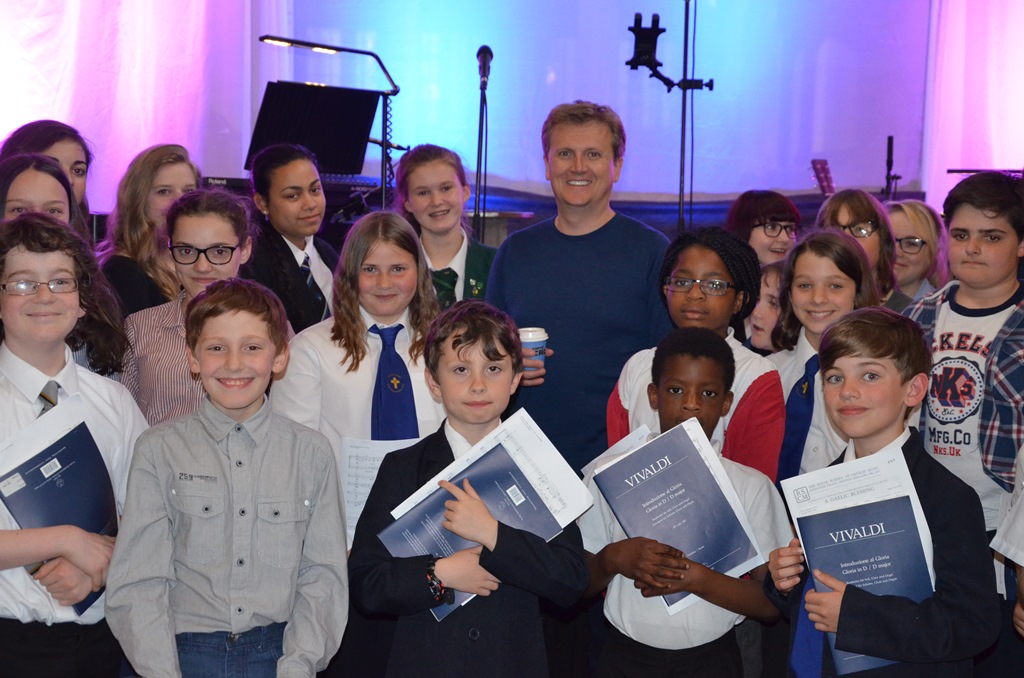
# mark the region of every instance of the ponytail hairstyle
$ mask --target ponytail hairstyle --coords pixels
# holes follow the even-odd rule
[[[460,156],[455,152],[443,147],[431,144],[423,144],[413,148],[401,157],[395,169],[396,192],[392,204],[392,209],[406,219],[413,227],[418,236],[422,231],[421,226],[416,220],[413,214],[406,209],[405,204],[409,199],[409,177],[416,169],[433,162],[443,162],[449,165],[454,171],[458,180],[462,187],[468,186],[467,176]],[[471,235],[471,228],[464,210],[460,223],[466,235]]]

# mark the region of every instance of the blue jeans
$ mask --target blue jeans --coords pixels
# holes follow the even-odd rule
[[[226,632],[198,633],[181,633],[176,635],[177,647],[180,667],[183,678],[275,678],[277,662],[283,653],[283,637],[285,622],[259,627],[237,635]]]

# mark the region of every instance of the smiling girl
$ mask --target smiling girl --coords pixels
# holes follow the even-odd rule
[[[735,339],[730,323],[744,319],[754,306],[759,284],[758,260],[753,248],[720,228],[706,228],[682,233],[668,248],[661,270],[662,296],[672,322],[677,327],[698,327],[712,330],[727,341],[736,362],[736,373],[732,388],[734,406],[720,419],[712,440],[724,457],[757,469],[774,480],[783,433],[784,400],[778,373],[772,363],[748,349]],[[654,432],[660,431],[658,413],[650,406],[648,391],[655,348],[635,353],[625,365],[608,403],[609,445],[645,424]]]
[[[239,266],[248,259],[251,251],[247,210],[238,198],[221,190],[207,189],[192,192],[175,201],[167,212],[168,245],[174,264],[175,274],[183,290],[174,301],[132,314],[124,321],[131,348],[126,356],[122,381],[129,389],[151,426],[194,412],[201,404],[204,393],[201,382],[190,372],[185,334],[185,310],[189,302],[212,282],[238,276]]]
[[[272,403],[275,411],[325,434],[339,455],[343,438],[368,440],[413,439],[437,429],[444,417],[442,406],[432,398],[424,377],[423,347],[427,328],[438,312],[431,280],[421,246],[412,228],[401,216],[392,212],[375,212],[362,217],[347,234],[334,280],[332,316],[299,333],[290,344],[291,359],[284,377],[272,387]]]
[[[782,480],[800,473],[825,468],[845,447],[846,441],[827,418],[822,395],[822,379],[818,369],[817,351],[822,334],[831,323],[857,308],[878,305],[879,298],[863,248],[854,238],[837,230],[813,232],[797,245],[785,261],[780,288],[780,317],[772,335],[773,343],[782,350],[768,357],[777,366],[786,398],[786,433],[779,459],[778,479]]]
[[[463,208],[471,193],[462,161],[454,151],[435,145],[425,144],[413,148],[401,158],[396,169],[396,194],[394,208],[407,219],[419,235],[430,268],[441,311],[461,299],[483,298],[490,269],[497,250],[472,239]]]

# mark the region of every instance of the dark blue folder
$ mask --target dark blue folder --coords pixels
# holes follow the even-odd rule
[[[467,477],[495,520],[505,525],[530,532],[546,540],[552,539],[563,530],[534,488],[500,443],[450,481],[461,488],[463,480]],[[429,496],[378,534],[392,556],[397,558],[430,555],[439,558],[450,556],[455,552],[480,545],[458,536],[442,527],[445,502],[452,498],[449,492],[439,488]],[[470,598],[469,594],[457,591],[453,605],[442,604],[432,610],[435,617],[439,621],[455,610]]]
[[[45,449],[11,471],[0,476],[0,498],[21,529],[50,527],[60,525],[74,525],[88,532],[113,536],[117,534],[117,510],[113,489],[106,465],[88,428],[83,422]],[[102,594],[102,588],[73,606],[78,614],[84,613]]]
[[[934,593],[925,555],[910,498],[905,496],[797,519],[808,566],[876,595],[902,596],[919,603]],[[838,675],[882,667],[896,662],[879,658],[835,650],[835,634],[828,633],[828,637]],[[819,592],[832,590],[815,580],[814,585]]]
[[[757,547],[749,538],[718,483],[684,428],[680,425],[595,473],[594,480],[628,537],[646,537],[680,549],[691,560],[719,572],[725,573],[757,556]],[[669,606],[689,596],[688,591],[662,596]]]

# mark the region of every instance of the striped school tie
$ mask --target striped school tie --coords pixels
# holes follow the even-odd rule
[[[49,380],[39,394],[39,398],[42,402],[42,409],[39,416],[41,416],[53,408],[57,404],[59,385],[55,380]]]
[[[331,315],[329,306],[326,302],[325,296],[315,280],[311,270],[309,254],[305,254],[302,264],[300,266],[300,271],[303,275],[305,279],[307,287],[321,308],[320,320],[328,319]]]

